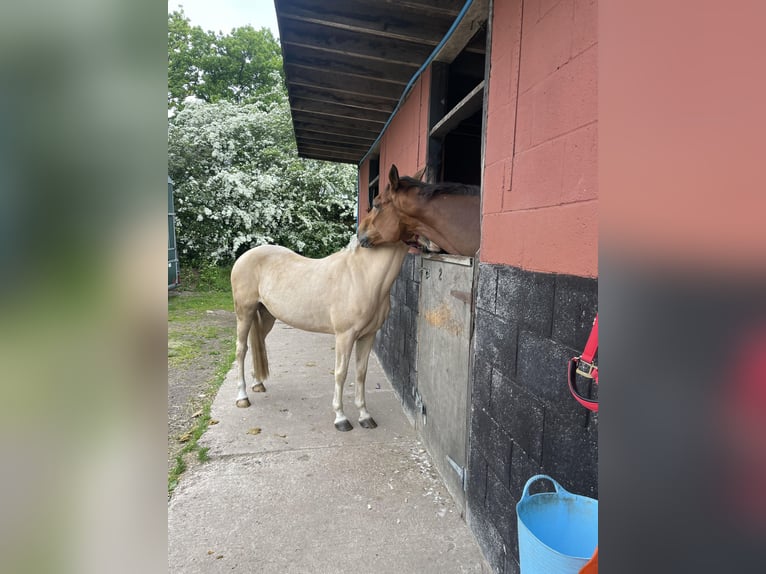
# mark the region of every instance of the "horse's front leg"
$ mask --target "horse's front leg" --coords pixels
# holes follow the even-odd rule
[[[348,420],[343,411],[343,389],[348,370],[351,353],[355,338],[355,334],[351,332],[336,334],[336,341],[335,348],[336,352],[335,373],[335,384],[333,400],[333,408],[335,412],[335,420],[334,425],[337,430],[342,431],[351,431],[353,427]]]
[[[365,386],[369,357],[375,338],[374,332],[357,340],[356,345],[356,372],[355,395],[355,404],[359,411],[359,423],[364,428],[371,429],[377,427],[376,423],[369,413],[366,408],[365,393]]]

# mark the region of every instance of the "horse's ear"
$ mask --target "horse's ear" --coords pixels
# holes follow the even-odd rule
[[[426,167],[424,167],[416,173],[413,177],[415,179],[419,181],[423,181],[423,177],[426,171]]]
[[[394,192],[398,189],[399,185],[399,175],[398,170],[395,164],[392,164],[389,174],[389,180],[391,191]]]

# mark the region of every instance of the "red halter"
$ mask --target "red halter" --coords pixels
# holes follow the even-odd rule
[[[598,384],[598,368],[593,362],[596,353],[598,348],[598,315],[596,315],[592,328],[583,352],[580,356],[572,358],[569,362],[568,369],[568,384],[570,391],[573,396],[581,405],[590,410],[596,412],[598,411],[598,401],[589,399],[579,394],[576,389],[574,382],[577,374],[592,379]]]

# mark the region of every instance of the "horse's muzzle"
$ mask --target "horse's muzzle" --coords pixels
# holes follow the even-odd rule
[[[358,236],[358,241],[361,246],[367,248],[372,247],[372,244],[367,234],[365,234],[359,237]]]

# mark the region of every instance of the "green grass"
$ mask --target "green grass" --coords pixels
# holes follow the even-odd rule
[[[190,362],[197,358],[201,353],[201,345],[198,341],[190,340],[183,340],[177,337],[177,335],[169,330],[168,335],[168,365],[174,367],[182,365]]]
[[[210,413],[213,399],[221,385],[235,358],[235,351],[231,350],[223,356],[218,367],[207,388],[201,414],[197,419],[195,426],[189,431],[190,437],[176,458],[176,464],[169,474],[168,479],[168,491],[170,495],[177,485],[181,474],[187,469],[186,457],[192,453],[196,453],[199,462],[205,462],[209,459],[207,447],[200,447],[198,441],[210,425],[211,418]]]
[[[232,296],[230,291],[221,292],[217,291],[205,292],[194,292],[183,291],[175,293],[171,293],[168,298],[168,312],[170,321],[187,321],[196,319],[208,310],[224,309],[225,310],[233,311],[233,303]]]
[[[208,448],[199,446],[198,441],[210,425],[210,411],[212,402],[235,358],[233,341],[234,333],[231,328],[213,325],[193,325],[206,316],[207,311],[223,310],[234,311],[229,282],[230,268],[209,267],[198,272],[188,271],[182,290],[168,293],[168,361],[170,366],[179,366],[191,363],[202,355],[203,341],[213,339],[231,339],[226,351],[208,351],[209,359],[216,363],[216,369],[208,384],[202,406],[202,414],[197,418],[193,428],[188,433],[188,439],[175,460],[175,464],[168,476],[168,490],[169,496],[176,487],[181,475],[187,469],[189,457],[195,455],[200,462],[209,461]]]

